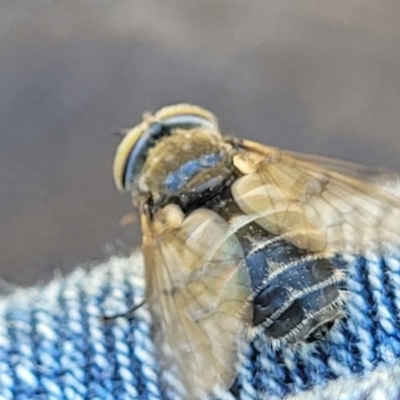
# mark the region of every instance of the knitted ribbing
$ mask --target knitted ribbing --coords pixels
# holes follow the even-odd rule
[[[78,269],[66,278],[55,280],[42,288],[20,289],[0,301],[0,399],[176,399],[183,398],[181,384],[170,370],[161,372],[154,343],[151,338],[151,317],[146,306],[141,307],[131,316],[103,322],[101,317],[125,312],[144,298],[143,261],[139,252],[128,258],[112,257],[109,261],[88,271]],[[252,342],[243,345],[237,382],[241,400],[280,398],[285,395],[292,399],[322,399],[341,398],[358,400],[370,393],[371,398],[391,400],[400,396],[400,367],[396,366],[400,357],[400,333],[398,316],[400,311],[400,263],[397,258],[381,259],[369,255],[368,259],[350,257],[345,260],[338,260],[338,266],[346,271],[346,283],[345,318],[335,326],[327,339],[316,344],[293,348],[286,346],[276,349],[265,335],[258,335]],[[221,398],[231,398],[230,394],[221,394]]]

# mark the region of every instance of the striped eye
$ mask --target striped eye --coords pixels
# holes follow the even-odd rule
[[[201,127],[211,129],[217,133],[218,129],[217,119],[212,113],[197,106],[186,104],[180,104],[163,108],[153,115],[145,116],[143,122],[137,125],[129,131],[118,147],[114,162],[114,181],[119,190],[124,191],[131,191],[135,180],[141,169],[146,159],[149,150],[163,137],[168,136],[176,129],[192,129],[197,127]]]

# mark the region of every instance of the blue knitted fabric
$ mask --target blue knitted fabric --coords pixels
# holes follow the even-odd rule
[[[124,312],[142,300],[144,295],[143,264],[140,252],[129,258],[113,257],[107,262],[87,272],[80,268],[66,278],[55,280],[43,288],[21,289],[0,301],[0,399],[183,399],[181,385],[172,372],[161,372],[157,362],[156,349],[151,339],[151,317],[145,305],[137,310],[133,319],[121,318],[105,323],[100,320],[102,316]],[[398,315],[400,311],[400,263],[398,259],[377,259],[371,257],[367,260],[358,258],[346,259],[348,299],[346,303],[346,318],[334,328],[328,339],[313,346],[303,346],[296,350],[286,347],[274,351],[267,338],[260,336],[243,349],[237,383],[240,389],[240,398],[244,400],[288,398],[292,400],[327,399],[379,399],[392,400],[400,398],[400,333]],[[232,398],[227,392],[221,398]]]

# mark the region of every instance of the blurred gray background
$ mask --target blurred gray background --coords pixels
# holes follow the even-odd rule
[[[151,111],[169,103],[192,102],[205,106],[216,113],[224,131],[285,148],[343,158],[372,166],[386,166],[400,171],[400,4],[398,0],[338,0],[334,2],[321,2],[317,0],[280,0],[258,1],[227,0],[167,1],[146,0],[112,1],[6,1],[0,0],[0,278],[7,282],[28,285],[50,280],[56,270],[64,274],[83,262],[86,266],[104,260],[111,253],[127,253],[130,247],[141,243],[138,225],[120,226],[120,218],[132,211],[130,197],[119,194],[113,186],[111,166],[119,139],[111,133],[139,122],[143,110]]]

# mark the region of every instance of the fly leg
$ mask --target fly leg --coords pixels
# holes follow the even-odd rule
[[[134,315],[136,311],[137,310],[145,304],[145,300],[144,300],[139,303],[133,306],[132,308],[125,312],[118,314],[108,316],[106,315],[99,318],[103,322],[108,322],[116,320],[117,318],[121,318],[121,317],[129,319],[127,320],[132,320],[136,317]]]

